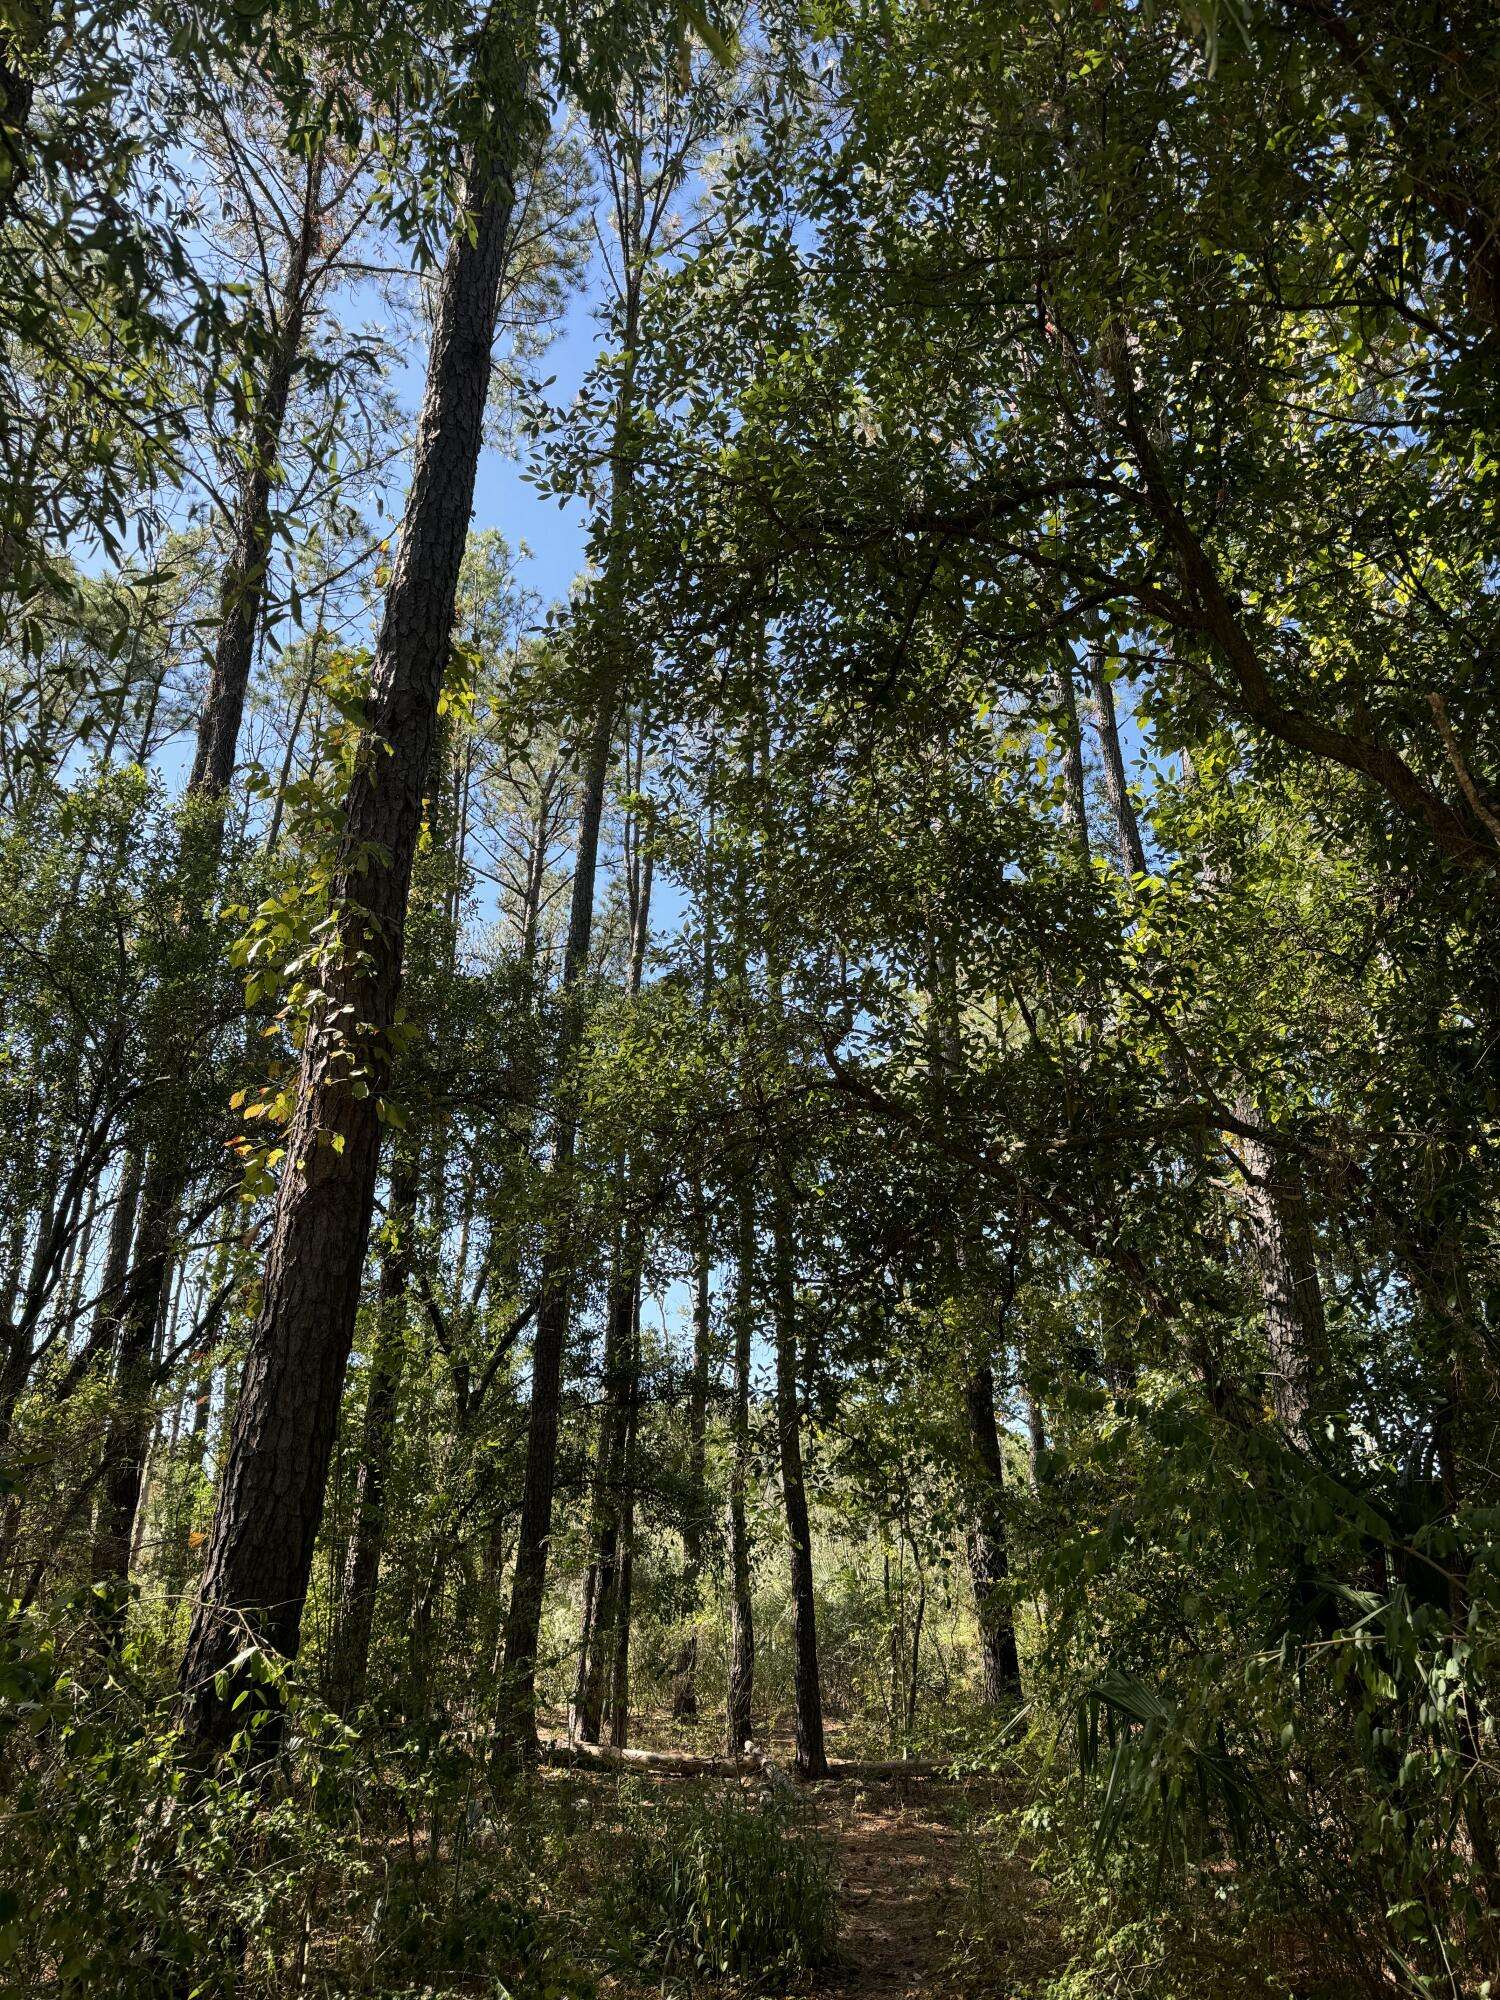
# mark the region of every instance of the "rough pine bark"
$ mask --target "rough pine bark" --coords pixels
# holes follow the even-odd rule
[[[490,110],[484,151],[472,162],[468,192],[438,285],[430,358],[404,522],[376,648],[366,740],[350,784],[332,892],[340,923],[324,974],[326,999],[309,1025],[275,1212],[261,1311],[251,1338],[209,1540],[204,1580],[180,1672],[186,1726],[205,1748],[223,1743],[232,1730],[237,1675],[215,1684],[248,1635],[284,1654],[295,1654],[352,1338],[371,1217],[380,1143],[379,1100],[390,1064],[389,1036],[399,996],[405,912],[451,636],[458,578],[472,507],[498,303],[524,119],[531,42],[519,10],[491,14],[480,58]]]

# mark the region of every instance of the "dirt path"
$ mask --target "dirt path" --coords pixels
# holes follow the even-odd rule
[[[844,1967],[817,1990],[846,2000],[954,2000],[977,1991],[1000,1996],[1044,1968],[1056,1951],[1051,1924],[1042,1910],[1045,1888],[1022,1864],[987,1864],[984,1892],[989,1904],[982,1977],[966,1980],[956,1968],[965,1917],[966,1854],[958,1819],[966,1797],[962,1789],[929,1779],[865,1786],[829,1786],[818,1795],[818,1814],[837,1848],[842,1881],[840,1908]]]
[[[842,1945],[848,1964],[822,1990],[863,2000],[921,2000],[952,1990],[945,1971],[955,1946],[961,1908],[961,1839],[952,1822],[952,1800],[949,1788],[919,1781],[911,1784],[829,1788],[819,1799],[820,1814],[837,1846],[842,1883],[841,1904]]]

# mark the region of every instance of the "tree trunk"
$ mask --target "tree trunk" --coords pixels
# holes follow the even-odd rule
[[[1091,859],[1081,734],[1071,659],[1065,659],[1057,673],[1058,707],[1063,739],[1064,802],[1068,829],[1079,858],[1086,867]]]
[[[631,1339],[631,1377],[622,1454],[623,1489],[620,1510],[617,1599],[614,1626],[610,1686],[610,1743],[615,1750],[627,1748],[629,1728],[629,1660],[631,1635],[635,1530],[635,1493],[641,1356],[640,1335],[640,1293],[638,1277],[632,1293]]]
[[[508,1619],[497,1734],[497,1753],[531,1759],[536,1753],[535,1674],[550,1543],[564,1352],[570,1308],[572,1233],[566,1190],[576,1147],[578,1113],[564,1082],[561,1086],[551,1171],[564,1197],[544,1236],[521,1513]],[[558,1077],[565,1078],[582,1029],[581,988],[588,967],[600,830],[606,782],[614,750],[615,719],[621,678],[619,657],[608,659],[588,751],[562,978],[563,1017],[558,1058]],[[613,450],[615,469],[611,505],[611,556],[606,579],[607,616],[623,617],[624,526],[631,482],[625,448],[634,410],[628,368],[617,406]],[[639,960],[632,939],[633,977],[639,978]]]
[[[1304,1448],[1314,1441],[1330,1387],[1330,1354],[1313,1235],[1301,1175],[1279,1158],[1276,1149],[1264,1140],[1239,1138],[1237,1148],[1245,1176],[1244,1204],[1264,1315],[1272,1407],[1285,1434]],[[1255,1122],[1254,1107],[1241,1101],[1236,1113],[1247,1122]]]
[[[993,1367],[986,1359],[972,1369],[965,1386],[965,1410],[975,1466],[976,1500],[969,1538],[969,1558],[979,1634],[983,1697],[987,1706],[998,1709],[1014,1701],[1020,1693],[1020,1670],[1012,1608],[1009,1601],[1009,1563],[1004,1511],[1004,1462],[996,1415]]]
[[[1129,797],[1128,784],[1120,743],[1111,683],[1105,672],[1103,658],[1096,649],[1089,652],[1091,687],[1095,703],[1105,789],[1115,824],[1120,862],[1127,874],[1131,876],[1146,873],[1146,860],[1135,813]]]
[[[773,1314],[776,1348],[776,1416],[783,1503],[788,1537],[793,1618],[797,1774],[806,1780],[827,1776],[816,1630],[814,1583],[809,1520],[801,1444],[792,1234],[784,1186],[778,1180],[772,1210]]]
[[[220,589],[217,639],[198,729],[188,796],[221,803],[233,777],[244,703],[252,667],[273,539],[270,502],[275,483],[290,392],[301,358],[307,317],[309,268],[321,234],[323,157],[318,149],[308,162],[298,234],[291,246],[269,341],[258,403],[250,417],[244,468],[234,516],[233,538]]]
[[[486,82],[501,91],[439,283],[428,372],[404,524],[376,650],[366,739],[350,785],[331,898],[340,920],[323,977],[327,998],[308,1027],[276,1208],[261,1311],[251,1339],[211,1533],[204,1582],[181,1669],[187,1727],[207,1747],[228,1739],[240,1676],[215,1681],[243,1643],[243,1632],[287,1655],[296,1651],[357,1308],[378,1164],[380,1095],[390,1067],[389,1034],[399,993],[404,920],[475,484],[500,286],[512,211],[530,58],[530,37],[519,11],[490,16],[490,34],[521,33],[486,66]]]
[[[755,1648],[747,1503],[750,1460],[749,1418],[751,1345],[753,1332],[755,1239],[753,1210],[748,1189],[741,1189],[738,1204],[738,1260],[734,1314],[734,1346],[732,1420],[732,1454],[729,1477],[728,1530],[731,1585],[731,1649],[727,1697],[727,1751],[737,1758],[751,1738]]]
[[[301,357],[308,268],[321,224],[321,153],[308,166],[301,222],[281,288],[280,312],[268,350],[265,374],[245,445],[246,465],[234,518],[234,538],[220,591],[218,632],[186,797],[189,809],[202,805],[211,813],[211,827],[185,826],[180,864],[187,899],[197,896],[199,871],[216,872],[222,837],[222,806],[233,776],[273,537],[270,506],[290,390]],[[146,1433],[141,1368],[161,1312],[174,1232],[185,1192],[190,1154],[186,1110],[170,1086],[145,1171],[137,1245],[119,1346],[116,1419],[111,1421],[101,1529],[96,1533],[93,1574],[117,1604],[122,1600],[134,1514],[141,1490]],[[165,1037],[168,1073],[176,1077],[187,1060],[198,1022],[169,1023]]]
[[[387,1489],[395,1439],[397,1406],[406,1350],[405,1303],[411,1270],[416,1183],[410,1170],[391,1183],[391,1236],[383,1255],[354,1507],[354,1529],[345,1567],[336,1621],[330,1682],[335,1704],[343,1714],[357,1707],[365,1696],[377,1584],[388,1522]]]
[[[153,1415],[151,1400],[153,1350],[165,1305],[173,1255],[172,1228],[177,1213],[178,1177],[169,1151],[153,1152],[145,1168],[134,1249],[116,1350],[115,1393],[106,1435],[104,1479],[95,1528],[91,1570],[94,1583],[104,1586],[100,1632],[114,1642],[122,1635],[135,1518],[142,1490]]]
[[[675,1665],[671,1712],[677,1720],[694,1721],[697,1715],[696,1669],[699,1645],[698,1596],[701,1589],[706,1502],[706,1427],[711,1328],[710,1260],[707,1218],[700,1188],[697,1202],[694,1304],[694,1351],[689,1403],[689,1486],[684,1521],[684,1596],[691,1623]]]
[[[594,1485],[594,1534],[570,1723],[573,1735],[586,1742],[598,1743],[606,1702],[609,1662],[618,1607],[622,1522],[626,1479],[625,1456],[634,1371],[633,1310],[639,1258],[638,1240],[625,1230],[616,1253],[607,1299],[604,1371],[605,1405],[602,1416]]]

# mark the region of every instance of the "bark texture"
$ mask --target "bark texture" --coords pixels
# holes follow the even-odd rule
[[[1313,1443],[1330,1388],[1330,1356],[1314,1238],[1301,1176],[1266,1140],[1241,1138],[1237,1143],[1245,1179],[1245,1216],[1259,1282],[1268,1353],[1270,1398],[1278,1421],[1288,1436],[1303,1447]],[[1241,1102],[1236,1115],[1253,1123],[1254,1108]]]
[[[221,1695],[214,1682],[248,1635],[286,1655],[296,1652],[368,1241],[380,1142],[377,1106],[390,1064],[389,1037],[399,994],[405,912],[450,642],[458,578],[471,513],[499,294],[514,197],[531,41],[516,14],[491,15],[489,33],[513,38],[486,67],[494,97],[491,134],[442,270],[406,514],[376,650],[367,741],[352,778],[332,892],[341,921],[324,978],[327,1000],[307,1032],[259,1315],[247,1356],[209,1541],[207,1564],[181,1671],[187,1727],[206,1745],[221,1743],[232,1730],[233,1675]]]

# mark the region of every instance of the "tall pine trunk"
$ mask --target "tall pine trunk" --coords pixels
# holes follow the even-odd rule
[[[521,1511],[506,1635],[497,1734],[497,1753],[531,1758],[536,1751],[536,1665],[550,1546],[562,1384],[562,1364],[570,1313],[574,1234],[567,1191],[577,1144],[578,1110],[569,1093],[567,1074],[583,1028],[582,993],[591,942],[599,840],[607,779],[613,756],[622,662],[613,652],[624,607],[625,529],[632,478],[627,450],[634,409],[630,370],[627,366],[617,401],[612,452],[611,547],[605,582],[605,619],[614,623],[588,747],[562,978],[562,1026],[558,1057],[559,1105],[551,1168],[561,1198],[544,1234]]]
[[[610,1741],[613,1748],[623,1750],[628,1744],[630,1708],[629,1695],[629,1666],[632,1620],[635,1537],[635,1498],[641,1362],[640,1317],[640,1286],[638,1273],[631,1300],[631,1355],[630,1384],[621,1458],[622,1484],[617,1565],[618,1573],[610,1677]]]
[[[605,1408],[601,1425],[595,1483],[595,1528],[571,1720],[574,1733],[585,1742],[598,1743],[605,1711],[620,1589],[630,1416],[635,1396],[634,1311],[641,1251],[639,1235],[632,1226],[623,1231],[611,1276],[606,1309],[605,1372]]]
[[[286,1655],[296,1651],[368,1244],[380,1142],[379,1102],[391,1065],[389,1038],[399,995],[405,911],[450,644],[459,572],[472,508],[497,312],[526,108],[531,36],[520,9],[491,12],[482,49],[488,128],[438,286],[429,364],[404,523],[376,649],[367,738],[351,781],[331,898],[340,922],[323,977],[326,997],[307,1032],[259,1315],[247,1356],[209,1541],[205,1576],[181,1669],[186,1725],[206,1745],[221,1744],[235,1727],[231,1708],[243,1679],[222,1673],[249,1634]]]

